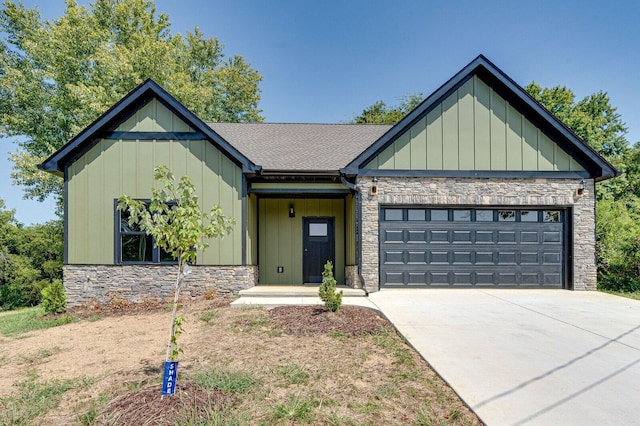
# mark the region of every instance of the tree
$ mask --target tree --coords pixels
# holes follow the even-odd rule
[[[418,93],[402,97],[398,106],[390,107],[386,105],[384,101],[378,101],[372,105],[364,109],[361,114],[355,117],[351,122],[358,124],[395,124],[422,102],[423,98],[422,93]]]
[[[154,177],[160,184],[162,188],[153,188],[150,204],[132,198],[128,196],[119,197],[118,209],[129,212],[129,225],[139,226],[141,230],[152,236],[157,246],[164,250],[178,261],[178,267],[174,293],[174,299],[166,361],[176,361],[180,350],[176,340],[181,330],[183,319],[176,316],[179,295],[185,275],[188,273],[187,264],[196,260],[197,250],[204,250],[208,245],[206,239],[221,237],[230,232],[234,221],[226,217],[219,206],[214,206],[206,217],[201,211],[194,186],[187,176],[183,176],[176,185],[174,176],[165,165],[155,167]]]
[[[39,11],[10,0],[5,0],[0,11],[0,137],[19,136],[18,150],[12,154],[14,182],[24,187],[26,197],[41,200],[52,194],[61,199],[61,182],[54,175],[36,170],[36,166],[138,84],[148,78],[154,79],[202,119],[212,121],[262,121],[259,108],[261,75],[240,56],[225,57],[222,46],[216,37],[206,38],[197,27],[184,36],[171,33],[169,17],[165,14],[156,15],[154,0],[97,0],[88,7],[79,6],[75,0],[66,0],[66,10],[63,16],[51,21],[42,20]]]
[[[63,238],[63,228],[60,220],[25,227],[16,220],[14,210],[6,210],[4,201],[0,198],[0,309],[12,309],[24,306],[34,306],[41,302],[41,290],[54,281],[62,278]]]
[[[597,184],[596,225],[596,254],[599,277],[599,287],[612,290],[635,291],[640,290],[640,144],[630,147],[626,138],[627,128],[606,93],[601,91],[590,95],[576,102],[574,92],[563,86],[548,88],[542,88],[533,81],[525,89],[588,144],[613,164],[623,174],[616,178]]]

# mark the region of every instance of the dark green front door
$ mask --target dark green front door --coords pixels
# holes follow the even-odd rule
[[[322,282],[322,273],[324,269],[324,265],[328,260],[335,264],[334,217],[304,217],[303,222],[303,279],[304,283],[318,283]]]

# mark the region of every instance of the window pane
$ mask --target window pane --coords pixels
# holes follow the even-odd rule
[[[476,210],[476,221],[481,222],[489,222],[493,221],[493,210]]]
[[[402,221],[403,219],[403,210],[401,209],[386,209],[385,212],[385,220],[388,221]]]
[[[168,253],[164,250],[160,248],[159,251],[160,251],[159,255],[160,257],[159,261],[163,263],[166,262],[170,262],[172,263],[177,261],[175,257]]]
[[[310,223],[309,226],[309,236],[312,237],[326,237],[328,234],[327,229],[328,231],[328,224],[326,223]]]
[[[430,211],[431,215],[431,221],[447,221],[448,219],[448,210],[432,210]]]
[[[128,221],[130,216],[128,212],[126,211],[120,211],[121,222],[120,227],[121,227],[120,231],[123,232],[140,232],[140,229],[139,224],[131,225],[130,225]]]
[[[533,210],[522,210],[521,213],[521,221],[524,222],[537,222],[538,220],[538,211]]]
[[[471,211],[469,210],[454,210],[453,213],[453,220],[456,221],[470,221],[471,219]]]
[[[421,209],[409,209],[408,212],[408,220],[411,221],[424,221],[426,216],[425,214],[425,210]]]
[[[499,210],[498,213],[498,220],[501,221],[515,221],[515,210]]]
[[[544,211],[543,214],[543,221],[546,222],[560,222],[560,211],[554,210],[552,211]]]
[[[152,237],[147,235],[122,235],[122,262],[152,262],[152,247],[153,249]]]

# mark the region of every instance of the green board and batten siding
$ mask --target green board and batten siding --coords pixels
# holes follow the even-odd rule
[[[281,199],[261,198],[259,202],[259,283],[264,284],[303,284],[303,217],[335,217],[335,251],[336,261],[334,267],[335,278],[339,284],[344,284],[345,248],[345,199],[309,199],[295,198]],[[295,212],[295,218],[289,218],[289,208],[293,204]],[[285,268],[283,273],[276,272],[279,265]]]
[[[462,85],[366,165],[367,169],[392,170],[475,170],[498,171],[584,171],[583,167],[478,77],[474,76]]]
[[[242,265],[241,211],[242,171],[239,167],[209,142],[202,140],[184,141],[162,140],[122,140],[102,139],[85,154],[70,165],[67,171],[67,199],[72,200],[67,207],[68,264],[114,264],[114,199],[126,194],[136,198],[150,198],[150,188],[154,185],[153,170],[159,164],[166,164],[177,177],[188,175],[196,186],[201,208],[208,209],[215,204],[220,205],[224,213],[237,219],[234,231],[224,238],[210,241],[210,247],[198,256],[198,263],[210,265]],[[160,103],[154,100],[144,106],[118,127],[117,131],[158,132],[187,132],[193,130]],[[248,255],[255,253],[248,250]]]

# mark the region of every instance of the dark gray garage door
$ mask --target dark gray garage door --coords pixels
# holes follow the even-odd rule
[[[559,209],[511,209],[507,208],[483,209],[382,208],[380,222],[380,281],[382,287],[478,287],[537,288],[542,287],[563,288],[565,281],[565,243],[564,232],[566,211]]]

